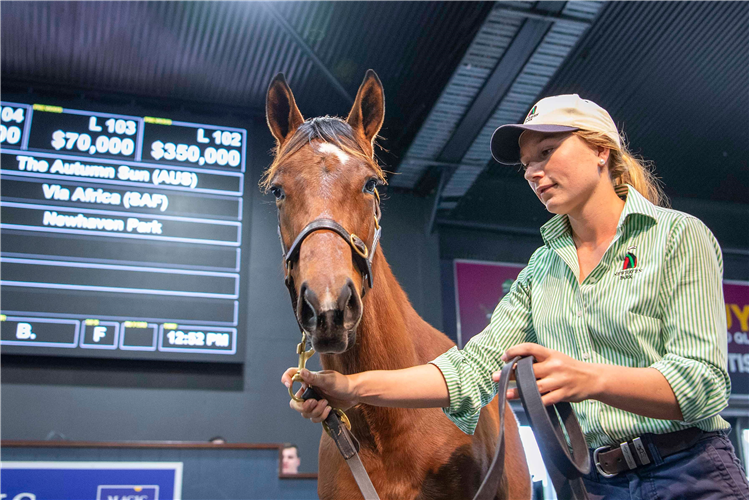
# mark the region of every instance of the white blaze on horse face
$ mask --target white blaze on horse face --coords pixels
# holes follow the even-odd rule
[[[318,144],[317,148],[320,153],[327,154],[333,154],[337,156],[341,164],[345,165],[350,158],[350,156],[334,144],[323,142]]]

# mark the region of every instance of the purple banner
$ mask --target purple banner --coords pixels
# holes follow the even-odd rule
[[[728,368],[732,383],[732,395],[749,395],[749,282],[724,281],[724,292],[728,333]]]
[[[486,327],[497,304],[508,291],[512,283],[525,266],[521,264],[484,262],[478,261],[454,260],[457,327],[458,344],[461,348],[474,336],[479,333]]]

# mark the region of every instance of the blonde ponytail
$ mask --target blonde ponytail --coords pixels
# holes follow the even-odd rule
[[[652,163],[633,155],[628,149],[623,136],[621,140],[622,144],[621,148],[608,137],[602,133],[584,130],[579,130],[573,133],[593,146],[610,148],[608,163],[610,176],[614,186],[628,184],[635,188],[638,192],[652,203],[659,206],[669,207],[670,203],[663,190],[661,181],[655,176]]]

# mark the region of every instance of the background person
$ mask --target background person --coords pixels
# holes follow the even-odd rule
[[[359,403],[398,407],[440,407],[464,432],[473,433],[481,407],[493,400],[501,366],[514,357],[533,355],[535,373],[544,404],[571,401],[592,452],[599,449],[601,465],[584,479],[591,499],[669,498],[749,498],[749,484],[727,436],[730,426],[718,413],[727,406],[731,383],[726,369],[727,347],[725,306],[722,291],[723,256],[713,235],[701,221],[687,214],[664,208],[665,198],[648,169],[629,154],[610,115],[599,106],[574,94],[541,99],[531,110],[524,124],[499,127],[492,138],[492,155],[502,164],[523,164],[525,179],[549,212],[556,214],[540,229],[545,245],[536,250],[493,314],[489,326],[460,350],[454,348],[428,364],[400,370],[367,372],[345,375],[332,371],[302,373],[303,380],[323,393],[323,401],[290,402],[292,407],[316,423],[327,417],[331,406],[345,409]],[[290,367],[281,379],[288,386],[296,369]],[[631,465],[622,454],[622,445],[632,453]],[[514,388],[507,397],[517,398]]]
[[[300,466],[300,457],[297,445],[290,443],[285,443],[282,449],[282,474],[297,474]]]

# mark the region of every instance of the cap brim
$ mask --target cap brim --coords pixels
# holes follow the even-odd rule
[[[518,142],[521,134],[525,131],[529,130],[547,133],[553,133],[570,132],[578,130],[580,128],[558,125],[533,125],[507,124],[496,129],[492,136],[490,144],[491,152],[494,159],[501,164],[510,165],[520,164],[520,147]]]

